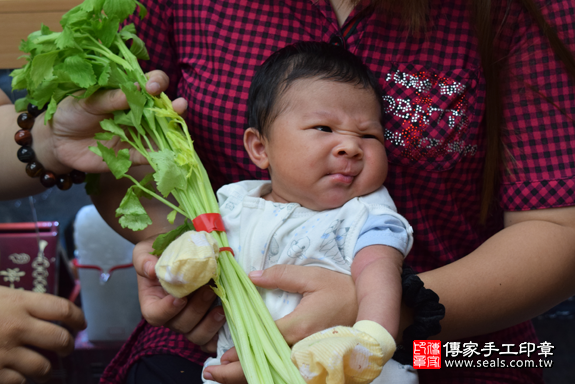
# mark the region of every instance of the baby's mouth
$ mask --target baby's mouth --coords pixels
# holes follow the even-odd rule
[[[341,173],[333,172],[335,173],[330,173],[329,176],[332,180],[340,182],[346,184],[351,184],[357,175],[349,173]]]

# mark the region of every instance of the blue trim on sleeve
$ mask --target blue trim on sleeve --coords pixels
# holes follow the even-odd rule
[[[372,245],[384,245],[392,247],[400,251],[405,256],[407,255],[409,243],[409,236],[407,230],[402,222],[397,218],[392,215],[369,215],[364,225],[360,231],[359,236],[354,249],[354,256],[363,248]]]

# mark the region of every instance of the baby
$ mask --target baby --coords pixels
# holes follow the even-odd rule
[[[332,382],[366,383],[377,377],[374,382],[417,383],[417,375],[392,360],[380,374],[381,368],[393,355],[399,324],[402,261],[412,246],[412,229],[403,217],[396,213],[395,206],[383,184],[387,174],[387,161],[382,124],[382,99],[377,80],[359,59],[342,48],[323,43],[303,42],[283,48],[271,56],[256,73],[250,89],[248,102],[249,126],[244,135],[244,146],[254,164],[268,170],[272,181],[243,181],[222,187],[217,194],[230,245],[240,266],[247,272],[264,269],[276,264],[318,266],[351,275],[355,283],[360,308],[354,328],[335,327],[310,336],[293,346],[292,358],[308,383]],[[301,300],[302,295],[277,290],[261,292],[274,320],[289,314]],[[207,361],[205,366],[218,364],[223,353],[234,346],[228,328],[224,326],[218,338],[218,356]]]

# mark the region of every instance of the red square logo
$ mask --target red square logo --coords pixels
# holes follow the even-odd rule
[[[441,340],[413,340],[413,367],[416,369],[441,369]]]

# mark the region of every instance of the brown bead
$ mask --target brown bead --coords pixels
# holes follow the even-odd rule
[[[73,184],[71,176],[67,174],[62,174],[64,175],[58,175],[56,178],[56,183],[57,187],[61,190],[67,190],[71,188]]]
[[[34,117],[36,117],[40,115],[46,109],[39,109],[36,105],[29,103],[27,107],[27,109],[28,113]]]
[[[57,180],[55,175],[52,172],[44,170],[40,176],[40,181],[42,185],[46,188],[50,188],[56,185]]]
[[[31,161],[33,162],[28,163],[26,167],[26,173],[31,177],[36,178],[34,177],[39,177],[44,169],[40,162],[35,161]]]
[[[86,173],[81,171],[76,170],[72,170],[69,174],[74,184],[80,184],[84,182],[86,178]]]
[[[21,146],[17,152],[17,156],[20,161],[24,163],[27,163],[35,159],[35,154],[33,150],[30,146]]]
[[[32,143],[32,136],[30,131],[22,129],[17,132],[16,133],[14,137],[16,143],[22,146],[29,145]]]
[[[26,112],[24,112],[18,116],[17,122],[19,127],[23,129],[28,130],[32,129],[35,119],[34,117]]]

